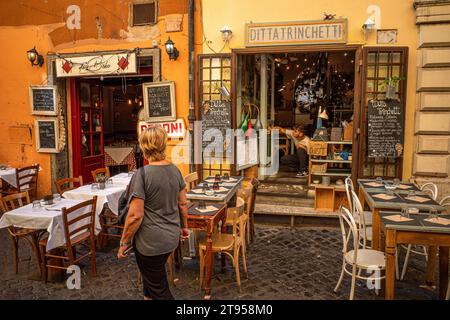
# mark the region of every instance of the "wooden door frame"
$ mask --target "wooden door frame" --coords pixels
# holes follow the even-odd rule
[[[355,52],[354,91],[354,118],[353,122],[354,126],[352,150],[352,179],[356,182],[358,175],[358,165],[360,160],[359,156],[359,126],[360,122],[359,120],[362,106],[361,91],[361,72],[362,52],[363,48],[362,45],[353,45],[338,44],[334,45],[317,45],[295,46],[264,47],[232,49],[232,64],[231,85],[232,89],[231,96],[231,102],[232,114],[235,114],[237,106],[236,92],[237,88],[237,55],[269,54],[313,52],[325,52],[348,51]],[[232,126],[235,127],[235,118],[234,116]]]
[[[366,177],[364,174],[365,158],[367,157],[366,148],[362,147],[366,140],[367,131],[365,126],[363,125],[363,121],[365,118],[365,109],[366,91],[363,87],[367,81],[367,65],[369,51],[372,52],[385,52],[389,51],[394,52],[401,52],[403,56],[403,61],[401,61],[402,68],[399,72],[404,75],[405,79],[400,82],[400,88],[399,93],[403,95],[400,98],[400,104],[403,110],[403,129],[405,130],[406,107],[407,93],[408,64],[409,62],[409,47],[403,46],[367,46],[363,47],[361,59],[361,67],[362,69],[360,82],[361,94],[360,108],[361,114],[358,123],[360,130],[360,141],[358,145],[361,148],[359,157],[364,157],[364,161],[360,161],[357,177]],[[404,158],[402,157],[398,166],[397,167],[396,177],[402,179],[403,175],[403,166]]]

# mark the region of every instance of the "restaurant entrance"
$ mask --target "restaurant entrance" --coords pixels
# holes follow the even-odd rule
[[[81,175],[86,183],[93,181],[91,171],[100,168],[108,167],[111,175],[135,169],[142,165],[142,158],[138,144],[137,132],[138,114],[143,106],[142,83],[153,81],[150,73],[132,77],[80,78],[71,80],[72,107],[72,139],[73,161],[73,176]]]

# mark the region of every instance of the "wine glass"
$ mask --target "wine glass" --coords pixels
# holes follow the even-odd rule
[[[41,202],[40,200],[36,200],[32,202],[32,209],[33,211],[37,211],[42,207]]]
[[[99,184],[97,183],[92,183],[91,185],[91,189],[92,191],[99,190]]]
[[[61,195],[59,193],[55,193],[54,195],[53,193],[53,198],[54,202],[57,202],[61,200]]]
[[[438,217],[438,214],[436,209],[435,208],[431,208],[430,207],[429,212],[428,218],[431,219],[435,220],[436,219],[437,221]]]

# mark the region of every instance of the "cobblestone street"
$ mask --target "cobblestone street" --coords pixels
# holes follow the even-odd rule
[[[248,264],[249,268],[248,279],[242,276],[242,292],[240,293],[235,282],[234,272],[228,262],[225,274],[220,273],[220,260],[216,259],[216,272],[212,281],[212,299],[347,299],[349,294],[350,277],[346,277],[338,294],[334,294],[333,290],[339,275],[341,264],[341,236],[338,228],[299,228],[293,229],[282,227],[258,226],[256,232],[256,240],[248,250]],[[137,270],[134,258],[119,262],[115,257],[116,253],[114,248],[97,253],[97,264],[98,274],[96,278],[91,277],[88,263],[83,269],[87,272],[82,276],[82,290],[67,290],[64,283],[45,283],[29,279],[31,274],[37,270],[34,260],[30,260],[26,243],[21,243],[21,261],[19,265],[19,276],[13,273],[9,236],[5,230],[0,230],[0,240],[3,244],[0,250],[0,299],[141,299],[141,288],[136,288]],[[396,299],[437,299],[437,293],[418,287],[423,283],[426,265],[422,259],[413,257],[411,260],[405,280],[396,284]],[[176,287],[171,289],[176,299],[201,299],[202,295],[198,283],[198,260],[185,260],[183,272],[176,272]],[[358,281],[355,299],[383,299],[367,289],[363,281]]]

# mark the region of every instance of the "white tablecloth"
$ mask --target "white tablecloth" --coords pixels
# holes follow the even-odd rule
[[[97,196],[96,213],[97,218],[102,211],[105,204],[107,203],[109,208],[114,214],[118,215],[118,205],[119,199],[122,194],[126,189],[126,185],[120,184],[114,184],[112,185],[106,185],[106,188],[103,190],[92,190],[91,185],[87,185],[79,187],[79,188],[67,191],[62,195],[64,198],[69,199],[87,200],[91,199],[95,196]],[[98,218],[96,220],[96,229],[98,232],[102,229]]]
[[[119,164],[132,152],[133,152],[133,148],[131,147],[104,147],[104,152],[108,154],[115,162]]]
[[[65,244],[65,236],[61,208],[65,207],[69,208],[83,202],[80,200],[73,200],[63,199],[48,209],[43,208],[33,209],[31,204],[27,205],[5,213],[3,215],[0,219],[0,228],[14,226],[23,228],[48,230],[49,235],[47,245],[47,250],[51,250]],[[80,209],[71,214],[70,217],[73,218],[88,212],[90,208],[83,208],[85,209]],[[82,224],[86,223],[85,219],[84,219],[70,226],[72,230],[78,227]]]
[[[116,185],[123,185],[127,186],[131,180],[131,177],[133,176],[129,176],[128,173],[120,173],[110,178],[113,180],[113,184]]]
[[[16,169],[14,168],[9,168],[5,170],[0,170],[0,178],[15,188],[17,188]]]

